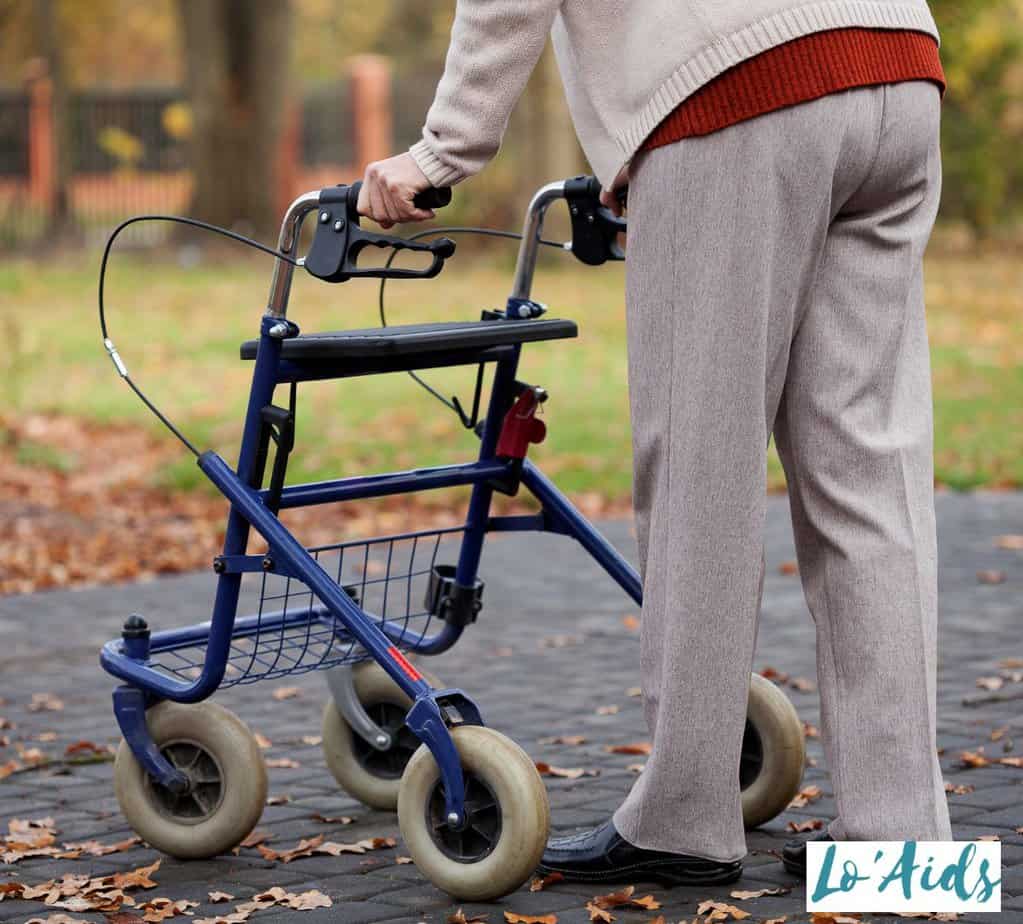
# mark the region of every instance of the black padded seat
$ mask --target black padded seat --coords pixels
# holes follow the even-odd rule
[[[475,351],[497,346],[577,337],[577,327],[574,321],[559,319],[539,319],[512,321],[498,319],[488,321],[442,322],[303,334],[283,341],[282,358],[293,361],[371,358],[417,354],[450,354],[456,351]],[[255,359],[259,341],[251,340],[243,343],[240,350],[242,359]]]

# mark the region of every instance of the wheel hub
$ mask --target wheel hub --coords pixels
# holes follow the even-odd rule
[[[762,738],[755,725],[747,719],[744,732],[740,764],[740,789],[745,790],[750,787],[762,771],[764,763],[764,751]]]
[[[361,767],[376,777],[387,779],[399,779],[412,755],[420,745],[419,739],[405,726],[406,709],[393,703],[383,702],[364,706],[366,713],[390,738],[391,746],[384,750],[378,749],[358,735],[353,733],[353,750],[356,758]]]
[[[485,781],[463,768],[465,791],[463,815],[464,823],[457,828],[450,825],[447,819],[445,794],[442,782],[438,780],[427,803],[426,814],[427,825],[435,844],[447,856],[457,862],[471,864],[480,861],[492,852],[500,839],[502,826],[502,814],[497,798]]]
[[[188,786],[183,792],[176,793],[158,783],[146,774],[146,786],[152,800],[162,814],[178,823],[197,824],[212,816],[220,806],[224,795],[224,773],[219,763],[213,755],[197,742],[189,740],[177,740],[160,745],[160,753],[174,768],[182,772],[188,779]]]

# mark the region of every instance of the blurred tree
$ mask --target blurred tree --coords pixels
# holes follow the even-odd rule
[[[261,234],[271,235],[279,222],[276,181],[279,137],[282,131],[291,57],[291,6],[288,0],[178,0],[187,84],[193,114],[192,155],[195,183],[190,214],[223,226],[245,226]]]
[[[54,174],[54,198],[47,220],[50,234],[69,235],[72,225],[68,220],[70,215],[69,182],[71,171],[71,154],[67,79],[64,52],[65,45],[54,0],[33,0],[33,25],[35,41],[45,68],[44,77],[50,81],[54,132],[53,168]]]
[[[949,83],[943,107],[944,196],[942,218],[961,220],[982,236],[1019,217],[1023,195],[1023,160],[1018,156],[1023,136],[1023,0],[933,0],[931,5],[942,32],[942,56]]]

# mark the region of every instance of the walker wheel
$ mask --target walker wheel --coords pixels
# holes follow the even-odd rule
[[[478,726],[459,726],[450,731],[460,757],[465,781],[466,822],[462,830],[455,830],[446,821],[443,789],[437,764],[427,746],[421,746],[410,760],[402,778],[398,804],[398,821],[405,844],[421,873],[438,888],[463,901],[490,901],[515,890],[533,873],[542,856],[549,832],[550,814],[546,790],[533,762],[517,744],[495,730]]]
[[[744,823],[747,829],[755,828],[780,814],[799,791],[805,764],[805,743],[802,723],[788,696],[774,684],[757,673],[751,676],[747,715],[740,766],[740,782]]]
[[[186,792],[177,796],[151,778],[122,739],[114,764],[114,788],[121,810],[131,827],[154,848],[180,859],[209,858],[235,847],[252,831],[261,816],[267,793],[267,776],[259,745],[245,724],[230,711],[209,701],[192,706],[163,701],[147,711],[146,718],[149,732],[162,753],[173,765],[187,774],[191,784]]]
[[[355,666],[353,679],[357,696],[370,718],[390,735],[392,746],[384,751],[377,750],[353,731],[331,699],[325,704],[322,723],[323,750],[327,766],[337,782],[344,790],[368,806],[385,811],[394,811],[397,806],[401,777],[407,764],[420,745],[419,739],[405,725],[405,717],[413,702],[377,663],[368,661]],[[440,680],[428,672],[419,670],[424,679],[434,688],[441,688]]]

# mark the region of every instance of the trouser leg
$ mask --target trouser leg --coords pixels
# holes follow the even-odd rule
[[[909,83],[883,89],[885,104],[877,154],[869,176],[843,206],[829,229],[814,295],[799,323],[775,433],[788,480],[804,592],[816,623],[823,737],[839,813],[831,833],[839,838],[881,840],[947,840],[951,835],[935,740],[936,660],[936,552],[933,498],[932,407],[921,259],[935,216],[940,189],[938,92],[928,83]]]
[[[766,446],[783,385],[795,314],[811,283],[828,224],[828,201],[838,145],[830,122],[845,117],[839,103],[822,101],[650,152],[636,163],[631,177],[627,281],[628,338],[638,542],[644,583],[641,653],[645,711],[654,746],[649,760],[614,822],[629,842],[649,848],[733,861],[745,853],[738,774],[762,572]],[[792,138],[808,140],[797,156]]]

